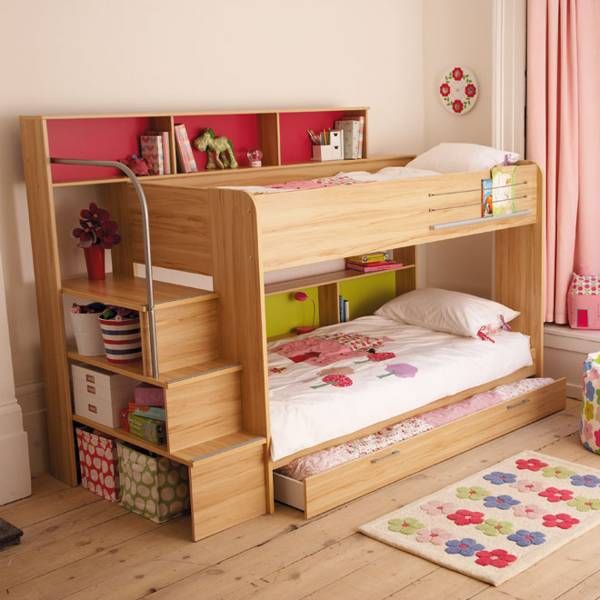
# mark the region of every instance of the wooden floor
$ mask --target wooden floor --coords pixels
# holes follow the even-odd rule
[[[576,435],[578,403],[570,400],[567,410],[440,464],[306,523],[298,512],[282,505],[273,516],[264,516],[195,544],[188,541],[188,520],[183,518],[160,526],[128,513],[80,488],[70,489],[46,476],[36,481],[33,497],[0,509],[0,516],[21,527],[25,533],[22,545],[0,553],[0,598],[36,600],[41,599],[117,599],[144,598],[176,600],[271,598],[279,600],[312,599],[358,599],[445,600],[475,598],[479,600],[600,599],[600,531],[591,531],[497,589],[367,538],[356,532],[357,526],[524,449],[532,449],[599,468],[600,458],[582,449]]]

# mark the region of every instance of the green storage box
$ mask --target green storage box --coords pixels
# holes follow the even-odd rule
[[[121,497],[120,504],[127,509],[151,520],[160,523],[179,515],[189,508],[188,468],[164,457],[154,457],[143,453],[118,441],[117,446],[119,462],[119,473],[121,489]]]

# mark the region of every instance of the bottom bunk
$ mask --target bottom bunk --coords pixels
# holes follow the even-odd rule
[[[425,412],[416,417],[406,419],[377,433],[296,459],[273,473],[276,500],[304,511],[306,518],[310,518],[444,460],[565,408],[566,386],[564,379],[557,380],[532,378],[505,385],[444,407]]]

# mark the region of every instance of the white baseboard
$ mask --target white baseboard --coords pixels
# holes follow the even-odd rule
[[[23,425],[28,437],[29,455],[32,477],[47,472],[49,468],[48,457],[48,445],[45,401],[43,384],[39,382],[17,386],[15,392],[17,400],[22,409]]]

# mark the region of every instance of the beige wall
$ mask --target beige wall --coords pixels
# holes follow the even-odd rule
[[[423,0],[423,53],[424,119],[424,147],[428,148],[442,141],[459,141],[491,145],[492,133],[492,28],[493,0]],[[426,272],[424,276],[428,286],[459,290],[485,296],[491,296],[492,237],[486,234],[428,245],[426,252]],[[467,115],[457,116],[452,115],[442,106],[437,93],[440,78],[446,70],[455,65],[464,65],[473,69],[479,81],[481,94],[474,108]]]
[[[43,455],[43,418],[40,401],[40,367],[32,264],[18,134],[18,114],[176,110],[200,110],[204,108],[284,107],[365,104],[370,106],[370,150],[372,154],[393,152],[412,153],[422,150],[423,122],[422,81],[422,6],[419,0],[295,0],[229,0],[222,2],[143,0],[93,2],[89,0],[23,0],[2,3],[0,53],[4,57],[0,109],[0,247],[4,262],[12,350],[17,392],[24,407],[26,425],[30,432],[34,470],[39,470]],[[72,219],[61,198],[61,217],[66,231]],[[82,190],[71,195],[70,202],[82,204],[90,199]]]
[[[370,153],[415,153],[440,141],[491,142],[491,0],[371,0],[298,0],[289,3],[278,0],[229,0],[220,4],[187,0],[166,3],[158,0],[128,1],[21,0],[2,4],[0,50],[5,57],[0,115],[0,252],[4,263],[11,344],[17,390],[29,434],[34,473],[44,468],[45,437],[33,274],[16,116],[20,114],[180,110],[365,104],[370,106]],[[490,241],[472,238],[436,245],[427,250],[426,284],[489,294]],[[482,95],[472,113],[459,118],[445,112],[436,94],[439,75],[454,62],[472,66],[482,86]],[[66,235],[60,250],[68,255],[69,271],[73,266],[74,253],[67,236],[76,207],[91,199],[83,190],[62,191],[57,201],[59,222]]]

